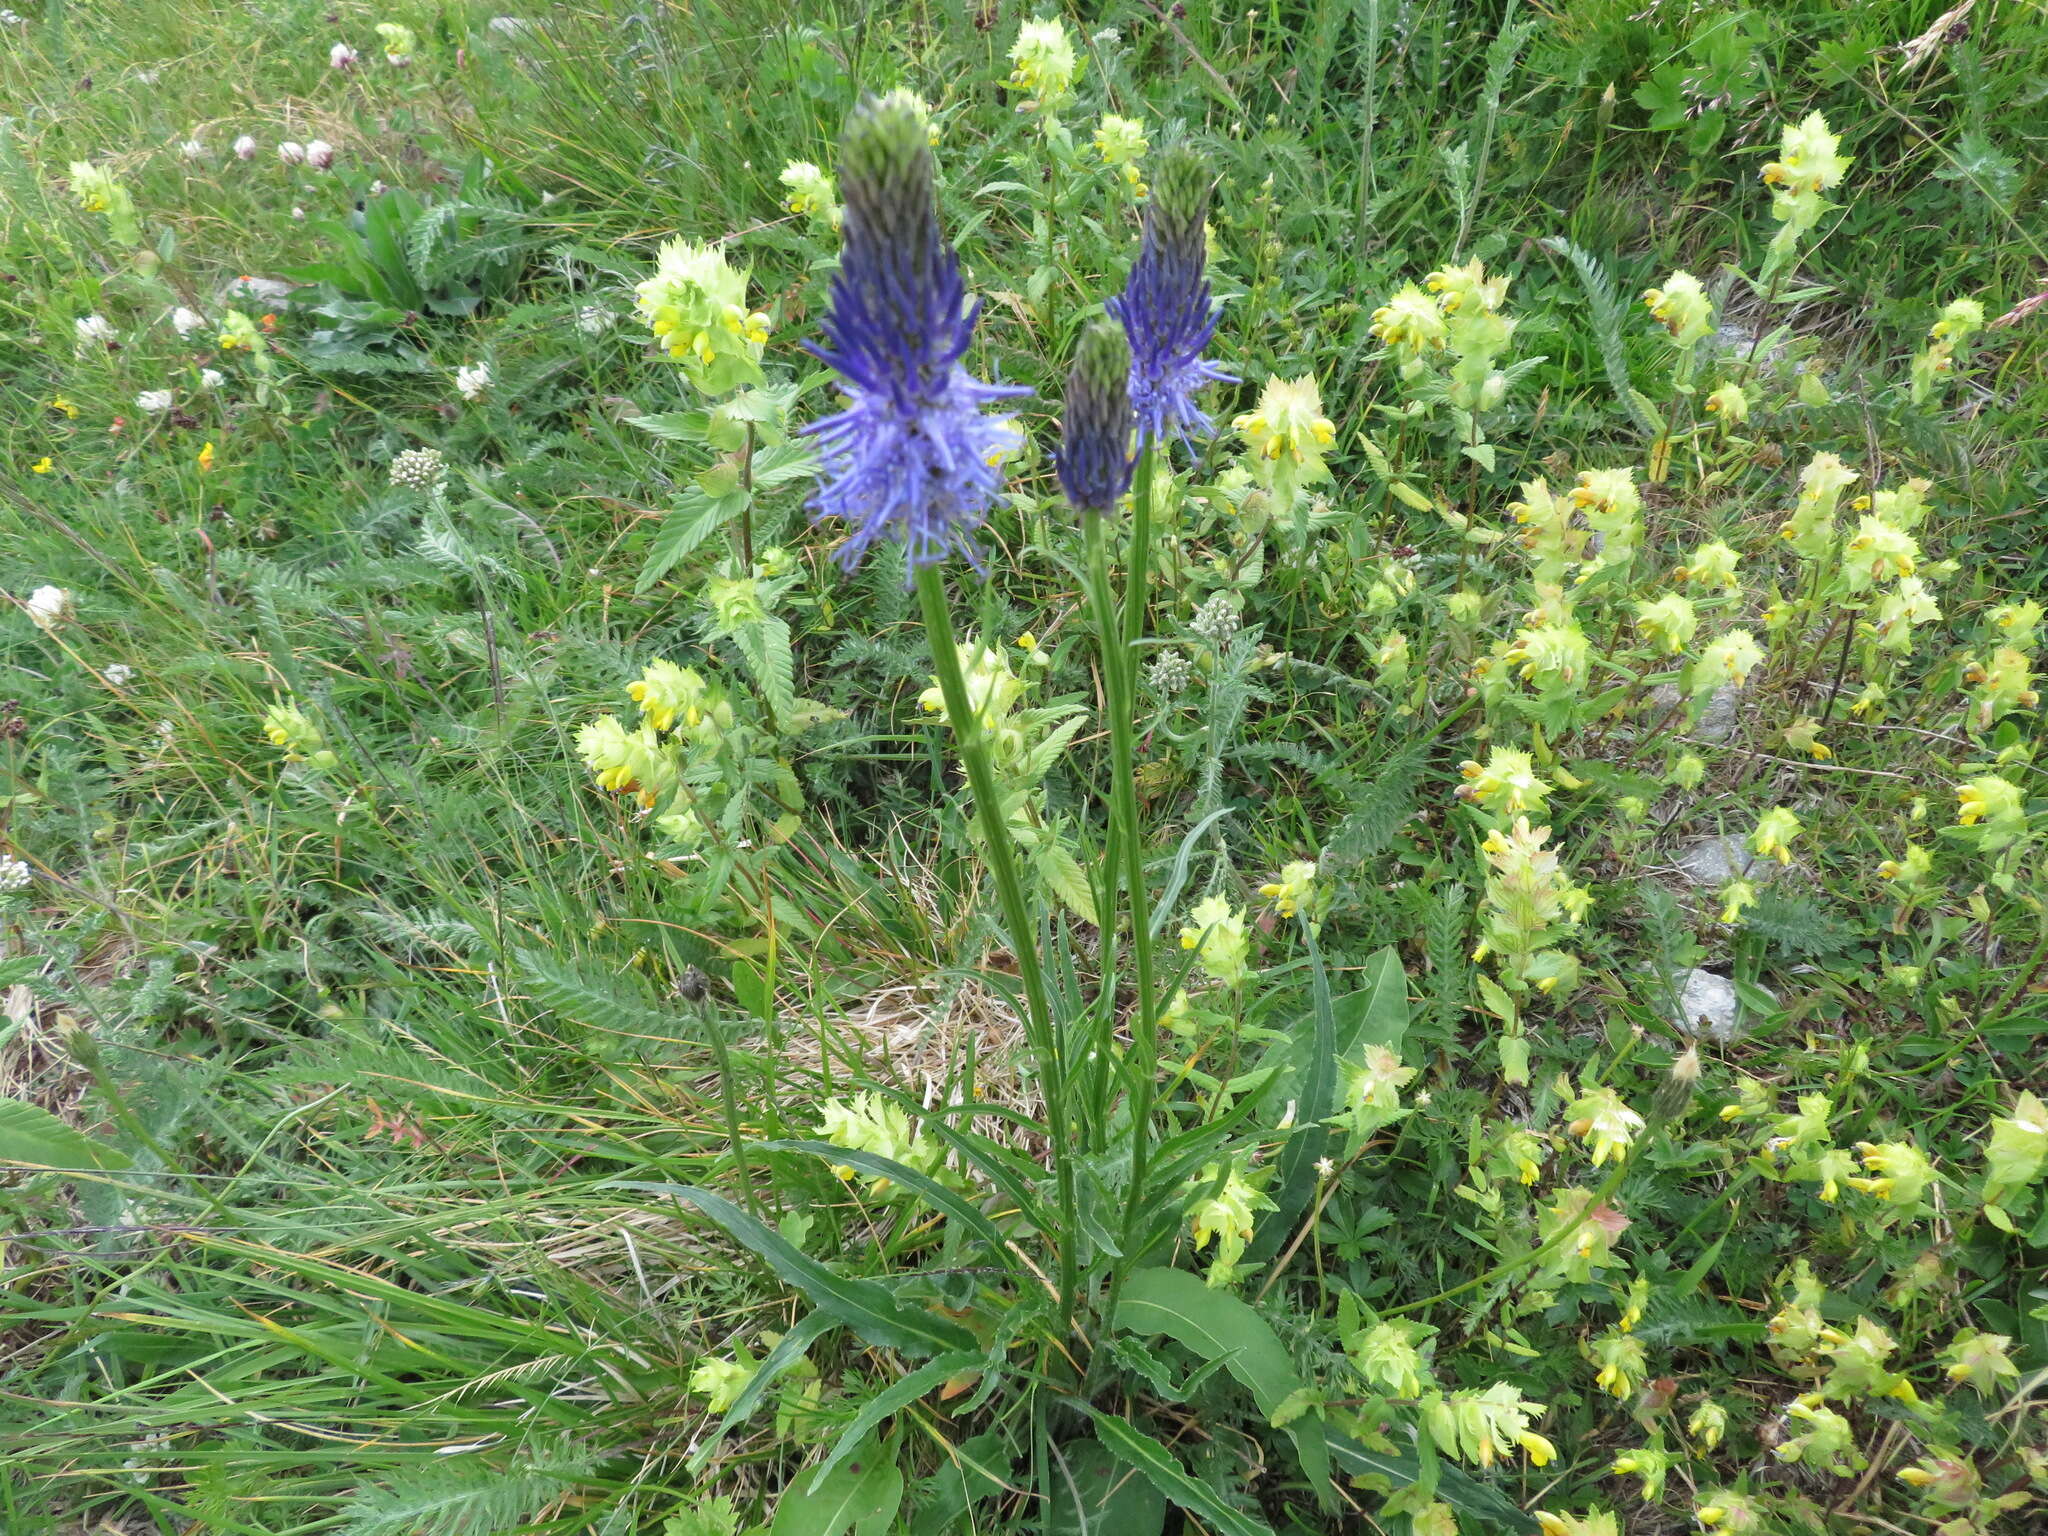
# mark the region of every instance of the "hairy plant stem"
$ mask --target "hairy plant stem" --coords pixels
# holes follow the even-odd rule
[[[982,830],[983,854],[994,879],[1008,937],[1025,995],[1027,1032],[1042,1075],[1052,1145],[1051,1156],[1062,1225],[1058,1238],[1059,1293],[1064,1325],[1073,1325],[1078,1291],[1076,1244],[1079,1235],[1064,1047],[1055,1031],[1041,964],[1037,934],[1010,835],[1002,815],[1000,790],[981,721],[971,706],[960,663],[941,571],[932,565],[916,570],[914,581],[921,604],[936,676]]]

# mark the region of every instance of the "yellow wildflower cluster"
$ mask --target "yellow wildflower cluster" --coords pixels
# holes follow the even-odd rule
[[[1105,165],[1117,169],[1135,197],[1144,198],[1148,192],[1138,163],[1150,147],[1142,121],[1106,113],[1093,134],[1093,144]]]
[[[1916,405],[1925,403],[1940,383],[1953,376],[1958,353],[1985,324],[1985,312],[1981,301],[1960,297],[1945,306],[1930,331],[1927,345],[1915,358],[1910,368],[1911,398]]]
[[[1544,847],[1550,829],[1532,827],[1526,817],[1518,817],[1509,829],[1492,829],[1480,845],[1486,869],[1482,939],[1473,956],[1478,961],[1494,955],[1505,985],[1517,990],[1532,988],[1543,993],[1568,991],[1579,975],[1577,958],[1554,948],[1582,919],[1590,906],[1591,895],[1564,875],[1556,853]]]
[[[1840,185],[1851,161],[1838,153],[1839,139],[1830,131],[1823,115],[1815,111],[1801,122],[1783,126],[1779,158],[1764,165],[1760,176],[1773,193],[1772,214],[1781,227],[1771,243],[1766,271],[1780,272],[1795,255],[1800,241],[1817,226],[1829,206],[1821,194]]]
[[[1236,1280],[1246,1247],[1254,1234],[1257,1212],[1277,1209],[1274,1203],[1250,1181],[1240,1164],[1207,1163],[1190,1187],[1201,1192],[1188,1208],[1195,1251],[1203,1251],[1213,1239],[1217,1249],[1207,1275],[1207,1283],[1213,1288],[1227,1285]]]
[[[1285,380],[1276,375],[1266,380],[1256,409],[1237,416],[1232,424],[1246,442],[1253,478],[1270,493],[1277,511],[1291,510],[1302,486],[1331,479],[1323,454],[1335,442],[1335,426],[1323,413],[1319,390],[1313,377]]]
[[[1024,21],[1008,55],[1013,66],[1009,79],[1010,87],[1033,99],[1021,104],[1051,114],[1070,97],[1081,66],[1072,43],[1058,18],[1042,18]]]
[[[1240,986],[1249,974],[1249,941],[1242,912],[1234,907],[1222,895],[1212,895],[1199,902],[1191,909],[1189,922],[1180,929],[1179,938],[1182,949],[1195,952],[1196,963],[1203,972],[1226,987]]]
[[[326,770],[337,766],[338,758],[325,745],[324,736],[318,725],[293,702],[277,702],[267,708],[262,719],[262,727],[267,740],[282,750],[285,763],[304,763],[316,770]]]
[[[784,206],[792,213],[834,229],[841,225],[843,214],[833,179],[815,164],[808,161],[790,161],[780,172],[778,179],[786,191]]]
[[[767,315],[746,308],[746,275],[730,266],[721,248],[674,238],[660,247],[655,274],[635,286],[636,305],[656,340],[669,355],[683,363],[692,380],[704,393],[715,395],[762,380],[759,363],[770,330]]]

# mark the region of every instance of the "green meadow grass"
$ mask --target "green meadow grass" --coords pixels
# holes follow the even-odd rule
[[[1956,785],[1997,771],[2038,804],[2037,710],[1972,725],[1968,676],[2000,605],[2041,595],[2048,462],[2046,17],[2024,3],[1469,6],[1436,0],[1067,7],[1084,63],[1062,151],[1003,87],[1018,5],[559,4],[494,29],[490,6],[43,0],[0,29],[0,592],[0,853],[27,866],[0,913],[0,1527],[11,1533],[662,1533],[1530,1531],[1542,1509],[1570,1536],[1694,1530],[1716,1487],[1757,1499],[1766,1531],[2026,1532],[2048,1506],[2048,1228],[2038,1195],[1982,1196],[1989,1126],[2042,1086],[2048,925],[2034,830],[2002,855],[1956,830]],[[922,612],[890,551],[844,576],[794,474],[690,548],[710,429],[635,427],[704,405],[631,308],[662,239],[720,240],[774,324],[768,372],[814,420],[831,393],[810,356],[838,242],[781,205],[785,161],[825,165],[859,95],[900,85],[932,106],[943,220],[985,310],[971,366],[1033,390],[982,576],[949,566],[954,623],[1000,646],[1036,637],[1035,692],[1084,716],[1034,802],[1096,880],[1132,837],[1160,907],[1161,968],[1204,1015],[1161,1058],[1165,1238],[1131,1254],[1122,931],[1035,884],[1036,944],[1006,930],[950,735],[919,702],[934,673]],[[1687,427],[1646,501],[1645,571],[1722,537],[1766,569],[1802,464],[1834,451],[1875,484],[1929,478],[1942,619],[1870,719],[1854,616],[1822,611],[1785,632],[1721,741],[1663,702],[1619,584],[1594,594],[1611,703],[1538,728],[1555,847],[1594,900],[1570,997],[1518,996],[1534,1070],[1503,1073],[1494,965],[1473,962],[1484,874],[1459,764],[1530,736],[1470,670],[1528,607],[1508,506],[1532,478],[1652,461],[1643,405]],[[1177,461],[1141,659],[1189,658],[1194,691],[1139,690],[1135,828],[1108,810],[1114,733],[1080,536],[1052,477],[1067,359],[1137,251],[1139,208],[1088,143],[1105,110],[1198,145],[1219,174],[1212,226],[1219,434]],[[745,849],[690,857],[589,778],[575,739],[658,656],[719,677],[756,733]],[[1472,256],[1511,276],[1519,373],[1479,456],[1420,414],[1370,325],[1400,284]],[[1385,1030],[1409,1070],[1404,1110],[1322,1176],[1285,1150],[1326,1029]],[[1363,1330],[1397,1314],[1433,1327],[1435,1387],[1520,1390],[1556,1457],[1474,1455],[1361,1363]],[[1314,375],[1335,437],[1312,517],[1257,519],[1228,426],[1270,376]],[[956,1102],[958,1188],[925,1205],[819,1153],[822,1113],[867,1090],[916,1115]],[[1821,110],[1854,162],[1784,304],[1750,285],[1773,229],[1758,176],[1785,124]],[[1912,1141],[1942,1170],[1924,1208],[1900,1219],[1869,1191],[1828,1200],[1761,1150],[1773,1116],[1827,1093],[1833,1146]],[[1672,350],[1635,297],[1682,265],[1708,281],[1757,418],[1732,440],[1667,388]],[[707,576],[774,547],[804,729],[760,728],[760,672],[700,599]],[[1738,924],[1672,872],[1685,847],[1782,803],[1805,823],[1792,865]],[[1181,1216],[1237,1170],[1315,1196],[1266,1225],[1224,1311]],[[1747,1018],[1674,1106],[1668,993],[1697,964],[1732,978]],[[1898,1350],[1867,1382],[1778,1342],[1803,1257],[1827,1284],[1826,1325],[1881,1324]],[[1043,963],[1058,1017],[1088,1034],[1087,1113],[1056,1127],[1023,1022],[1022,973]],[[1198,898],[1249,912],[1253,979],[1205,993],[1177,936]],[[1907,372],[1942,304],[1967,295],[1997,319],[1931,405],[1908,401]],[[1592,1189],[1632,1222],[1606,1269],[1555,1268],[1551,1201]],[[1591,1168],[1568,1107],[1600,1083],[1655,1120],[1625,1160]],[[1779,1454],[1814,1389],[1852,1423],[1860,1463],[1839,1475]],[[469,211],[381,262],[349,220],[407,194]],[[68,190],[72,161],[107,165],[134,199],[141,238],[124,244]],[[752,1366],[789,1338],[809,1353],[731,1422],[706,1362]],[[1317,859],[1325,909],[1313,934],[1255,894],[1292,859]],[[1647,1365],[1616,1395],[1594,1378],[1635,1279]],[[1965,1328],[2006,1338],[2017,1373],[1956,1385],[1943,1352]],[[1940,850],[1931,888],[1903,907],[1878,869],[1915,838]],[[287,762],[263,724],[290,701],[332,760]],[[1981,1483],[1947,1506],[1898,1472],[1947,1455]],[[391,460],[423,446],[447,457],[444,497],[392,485]],[[1526,1191],[1501,1149],[1517,1127],[1544,1134],[1551,1170]],[[1047,1163],[1077,1181],[1070,1229],[1036,1221]],[[1654,1495],[1611,1465],[1647,1443],[1673,1459]],[[1703,785],[1666,791],[1679,732],[1707,758]],[[1053,1316],[1059,1259],[1086,1253],[1078,1312]],[[1194,623],[1217,591],[1244,627],[1236,649]],[[71,593],[71,615],[44,629],[22,601],[45,584]],[[216,345],[228,307],[257,321],[263,353]],[[334,146],[329,170],[279,162],[282,140]],[[1770,1115],[1723,1121],[1745,1082],[1769,1087]],[[417,34],[410,64],[386,63],[375,22]],[[1679,1426],[1707,1402],[1732,1420],[1720,1444]],[[1757,578],[1737,617],[1800,599]],[[309,279],[292,298],[243,297],[248,279]],[[73,344],[84,316],[105,316],[118,344]],[[785,778],[802,810],[771,831]]]

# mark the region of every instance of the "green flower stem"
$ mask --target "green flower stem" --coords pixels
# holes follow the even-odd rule
[[[1156,448],[1148,445],[1141,449],[1133,480],[1133,516],[1122,629],[1125,657],[1135,678],[1134,649],[1144,633],[1149,593],[1149,569],[1152,539],[1152,520]]]
[[[1005,926],[1025,994],[1027,1031],[1043,1077],[1052,1144],[1051,1155],[1062,1224],[1058,1239],[1059,1287],[1064,1318],[1073,1319],[1078,1291],[1078,1272],[1075,1248],[1079,1232],[1066,1097],[1067,1073],[1063,1044],[1055,1034],[1036,933],[1010,834],[1002,816],[1000,789],[981,722],[971,706],[958,654],[941,572],[935,565],[917,569],[915,578],[935,670],[948,721],[952,727],[983,836],[983,853],[995,882]]]
[[[1108,705],[1111,754],[1111,823],[1129,924],[1136,997],[1130,1057],[1131,1184],[1124,1217],[1127,1236],[1140,1208],[1151,1143],[1151,1123],[1158,1069],[1158,1017],[1150,902],[1145,873],[1144,842],[1136,795],[1135,642],[1143,627],[1145,548],[1149,543],[1150,452],[1140,463],[1129,577],[1120,616],[1110,574],[1104,518],[1085,515],[1090,596],[1101,644]],[[1119,881],[1111,877],[1113,907]]]

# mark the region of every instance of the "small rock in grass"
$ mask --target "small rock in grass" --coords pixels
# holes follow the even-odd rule
[[[1746,878],[1757,884],[1764,884],[1775,878],[1783,867],[1772,860],[1757,856],[1748,846],[1745,838],[1734,833],[1699,838],[1677,856],[1676,867],[1692,885],[1704,888],[1718,889],[1737,877]]]
[[[1671,1013],[1672,1022],[1683,1032],[1721,1044],[1731,1043],[1740,1037],[1742,1008],[1733,984],[1728,978],[1702,968],[1694,968],[1685,974],[1676,1006]]]

